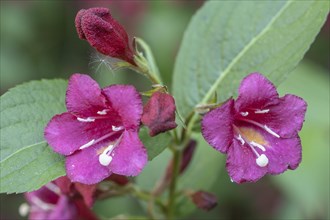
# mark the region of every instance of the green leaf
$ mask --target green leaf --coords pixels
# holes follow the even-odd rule
[[[65,94],[67,82],[63,80],[43,80],[41,81],[34,81],[26,83],[11,89],[0,98],[1,106],[1,121],[0,126],[1,132],[0,137],[0,165],[1,169],[0,180],[1,181],[0,192],[15,193],[30,191],[40,188],[41,186],[54,179],[65,174],[63,157],[53,152],[48,146],[43,136],[44,128],[48,122],[54,115],[65,111]]]
[[[143,127],[140,129],[139,136],[142,141],[144,145],[147,150],[148,156],[148,160],[150,161],[157,156],[167,148],[165,147],[168,147],[171,141],[171,136],[167,133],[161,133],[154,137],[150,137],[148,133],[148,131],[146,127]]]
[[[265,75],[277,85],[281,82],[290,71],[296,66],[310,46],[325,20],[329,7],[329,1],[299,1],[289,0],[287,1],[210,1],[205,3],[192,19],[185,33],[175,66],[173,84],[174,94],[179,112],[186,118],[197,104],[205,104],[211,99],[213,94],[217,92],[219,101],[224,101],[231,96],[235,96],[239,84],[243,77],[252,72],[260,72]]]

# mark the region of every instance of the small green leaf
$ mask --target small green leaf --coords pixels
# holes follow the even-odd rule
[[[175,66],[173,83],[173,89],[179,111],[185,119],[197,104],[206,104],[216,91],[220,102],[236,94],[238,86],[243,77],[252,72],[259,72],[265,75],[277,85],[281,82],[290,71],[296,66],[310,46],[325,20],[329,10],[329,1],[297,1],[293,0],[281,1],[207,1],[192,19],[185,33]]]
[[[146,127],[143,127],[140,129],[139,136],[142,141],[144,145],[147,150],[148,156],[149,161],[150,161],[157,156],[167,148],[165,147],[168,147],[171,141],[171,136],[167,133],[161,133],[154,137],[150,137],[148,133],[148,131]]]
[[[40,188],[41,186],[54,179],[65,174],[63,157],[53,152],[48,146],[44,138],[44,128],[48,122],[54,115],[65,111],[65,94],[67,82],[63,80],[43,80],[41,81],[34,81],[26,83],[11,89],[0,98],[1,106],[1,119],[0,126],[1,132],[0,137],[0,162],[1,172],[0,179],[1,183],[0,192],[15,193],[30,191]]]

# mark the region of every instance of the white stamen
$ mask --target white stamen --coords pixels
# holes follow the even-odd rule
[[[261,110],[259,109],[254,112],[257,114],[262,114],[267,113],[271,110],[267,109]]]
[[[107,166],[111,163],[112,159],[112,157],[106,154],[104,154],[102,153],[99,157],[99,161],[101,165],[106,166]]]
[[[97,114],[102,115],[106,115],[107,113],[107,109],[103,109],[105,110],[99,111],[98,110]]]
[[[112,156],[108,155],[112,152],[116,145],[111,144],[111,145],[108,146],[103,152],[103,153],[99,155],[99,160],[100,164],[104,166],[108,166],[111,162],[112,160]]]
[[[232,178],[229,179],[231,180],[229,181],[234,182]]]
[[[112,128],[113,131],[119,131],[124,129],[124,127],[122,126],[117,127],[113,125]]]
[[[245,121],[253,124],[263,129],[264,129],[269,133],[278,138],[280,138],[280,135],[279,135],[270,129],[267,125],[263,125],[259,123],[252,120],[240,118],[242,119],[239,120],[244,121]]]
[[[20,216],[24,217],[27,216],[30,210],[30,206],[26,203],[22,203],[19,207],[19,212]]]
[[[241,145],[244,145],[245,143],[244,139],[242,138],[240,134],[235,138],[241,142]]]
[[[280,138],[280,135],[279,135],[273,131],[268,127],[266,126],[268,125],[264,125],[264,129],[269,133],[278,138]]]
[[[261,154],[256,160],[256,162],[259,167],[263,167],[267,166],[269,161],[266,155],[265,154]]]
[[[49,204],[45,202],[38,198],[38,197],[35,196],[31,198],[32,202],[37,206],[43,210],[45,211],[52,210],[55,206],[53,204]]]
[[[240,112],[241,115],[245,117],[246,116],[250,113],[246,112]]]
[[[95,120],[95,118],[87,117],[89,118],[81,118],[77,117],[77,120],[81,122],[94,122]]]
[[[81,150],[89,147],[94,144],[95,140],[94,138],[93,140],[92,140],[87,143],[83,145],[79,148]]]
[[[59,187],[53,183],[51,182],[50,182],[45,185],[46,189],[47,187],[48,189],[56,194],[60,195],[61,193],[61,191]]]
[[[253,141],[249,143],[251,144],[251,145],[255,147],[257,147],[263,151],[267,151],[266,150],[264,146]]]

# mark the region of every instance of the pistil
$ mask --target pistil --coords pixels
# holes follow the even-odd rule
[[[99,160],[100,164],[104,166],[108,166],[111,162],[112,160],[112,156],[108,154],[112,154],[111,153],[115,147],[115,145],[111,144],[104,150],[104,152],[103,153],[99,155]]]
[[[116,142],[109,145],[99,156],[99,163],[104,166],[108,166],[110,164],[112,160],[114,155],[113,151],[115,148],[119,143],[122,137],[122,134],[116,141]]]
[[[240,141],[240,142],[242,146],[246,144],[245,143],[249,146],[252,151],[256,156],[256,163],[259,167],[263,167],[267,166],[269,161],[266,155],[265,154],[261,154],[261,155],[256,151],[255,146],[264,152],[266,151],[266,148],[262,145],[254,141],[249,141],[248,138],[244,137],[244,135],[242,135],[240,129],[236,126],[234,124],[234,130],[239,134],[235,138]]]

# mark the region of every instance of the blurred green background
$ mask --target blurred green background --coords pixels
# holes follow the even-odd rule
[[[77,36],[74,25],[74,19],[78,9],[100,6],[110,8],[114,17],[124,25],[130,35],[140,37],[149,43],[154,53],[165,83],[171,86],[171,76],[175,58],[183,32],[192,14],[202,5],[202,1],[124,1],[110,0],[108,1],[1,1],[1,45],[0,86],[2,94],[15,85],[31,80],[37,80],[43,78],[67,78],[73,73],[88,73],[103,86],[114,83],[132,83],[140,90],[150,89],[144,78],[130,71],[112,71],[99,61],[101,59],[85,41],[81,41]],[[187,219],[329,219],[329,105],[330,101],[329,92],[330,47],[329,43],[330,33],[330,20],[328,15],[328,20],[303,60],[296,69],[279,88],[280,94],[292,93],[304,98],[309,104],[305,124],[300,134],[303,147],[303,160],[297,171],[290,171],[278,176],[267,176],[257,183],[237,185],[231,182],[224,168],[225,162],[218,168],[219,172],[211,174],[216,180],[209,190],[218,196],[218,206],[210,212],[197,211],[186,205],[184,212],[189,213]],[[128,197],[116,198],[96,203],[94,210],[102,216],[108,218],[121,214],[140,215],[144,213],[142,206],[132,198]],[[152,186],[164,167],[170,155],[165,152],[149,164],[139,178],[142,187]],[[1,195],[1,219],[24,219],[18,215],[18,208],[24,201],[22,195]],[[182,177],[193,181],[204,181],[206,186],[209,180],[199,178],[199,174],[189,167],[187,173]],[[200,137],[196,137],[199,143],[198,149],[209,149],[207,153],[215,153]],[[191,164],[199,164],[198,154],[196,154]],[[219,160],[224,160],[224,156],[218,153]]]

